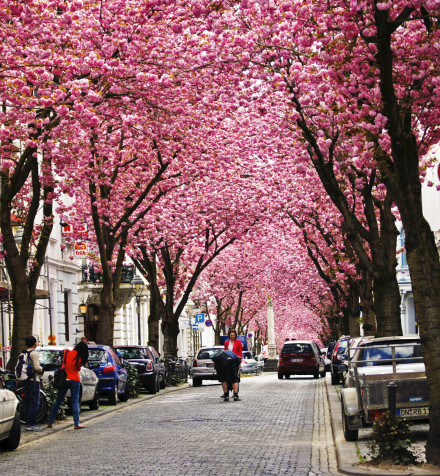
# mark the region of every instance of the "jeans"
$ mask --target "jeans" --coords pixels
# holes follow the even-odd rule
[[[25,396],[26,418],[26,427],[35,426],[37,417],[40,400],[40,381],[28,380],[25,383]]]
[[[49,424],[53,424],[56,417],[58,411],[60,407],[63,402],[67,392],[70,388],[71,396],[71,400],[73,417],[75,426],[79,426],[79,397],[81,384],[80,381],[66,380],[64,386],[58,390],[57,397],[55,402],[51,410],[49,418]]]

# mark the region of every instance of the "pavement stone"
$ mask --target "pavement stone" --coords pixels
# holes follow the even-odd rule
[[[178,387],[168,387],[156,395],[143,394],[138,398],[113,406],[102,405],[98,411],[82,411],[80,422],[86,424],[99,417],[104,420],[115,412],[122,411],[135,414],[155,431],[155,441],[149,442],[148,451],[161,451],[165,440],[171,449],[182,446],[182,440],[172,440],[177,425],[182,426],[190,436],[196,434],[201,425],[209,427],[211,434],[216,434],[216,444],[230,445],[230,431],[224,424],[233,412],[235,421],[243,427],[242,449],[252,454],[256,429],[255,420],[261,419],[266,441],[277,440],[278,444],[267,444],[258,458],[237,458],[235,453],[216,456],[223,472],[219,474],[219,468],[199,465],[202,460],[208,460],[212,454],[212,447],[201,448],[195,455],[185,452],[185,458],[163,468],[163,474],[201,474],[200,471],[209,476],[256,475],[284,475],[331,476],[339,474],[360,475],[440,475],[440,472],[423,470],[417,467],[403,471],[378,469],[360,464],[358,454],[367,455],[370,429],[362,429],[358,442],[346,442],[342,431],[340,402],[336,386],[331,385],[330,378],[315,380],[275,381],[275,385],[286,389],[281,398],[271,399],[270,395],[274,389],[269,386],[259,391],[261,399],[253,411],[249,412],[250,395],[246,396],[247,380],[243,382],[242,402],[223,402],[211,395],[219,391],[219,386],[186,392],[190,384],[184,384]],[[53,436],[66,429],[68,434],[73,433],[73,418],[69,415],[65,421],[57,422],[52,429],[36,433],[23,431],[20,448],[37,443],[44,438]],[[135,457],[133,462],[121,461],[121,466],[103,467],[99,474],[125,474],[130,475],[145,474],[145,468],[139,468]],[[202,411],[180,415],[174,413],[171,409],[188,401],[188,406],[199,404],[204,398],[210,407],[213,403],[217,410],[212,413]],[[106,430],[94,425],[95,443],[106,451]],[[145,441],[130,439],[130,445],[135,453],[145,451]],[[81,463],[82,456],[68,448],[70,461]],[[155,417],[142,417],[145,405],[154,410]],[[285,444],[280,444],[279,427],[283,428]],[[421,439],[418,443],[420,449],[425,443],[422,430]],[[249,387],[256,384],[249,380]],[[133,406],[139,405],[139,411]],[[267,420],[267,414],[273,415]]]

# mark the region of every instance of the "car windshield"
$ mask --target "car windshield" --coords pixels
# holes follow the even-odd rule
[[[308,353],[312,353],[312,347],[310,344],[304,343],[293,343],[291,344],[285,344],[282,350],[283,355],[284,354],[291,354]]]
[[[392,363],[392,346],[378,346],[376,347],[372,346],[370,347],[366,347],[359,352],[358,360],[363,361],[362,366],[391,365]],[[397,360],[397,364],[405,364],[418,362],[422,362],[422,353],[420,344],[395,346],[395,355],[396,359],[404,359],[402,360]]]
[[[253,359],[252,354],[251,352],[245,351],[242,354],[243,358],[246,359]]]
[[[47,371],[54,370],[62,365],[63,354],[63,350],[51,350],[38,350],[39,360],[41,366]]]
[[[143,359],[147,358],[145,350],[140,348],[115,348],[116,352],[124,359]]]
[[[97,362],[102,363],[107,363],[107,352],[103,349],[93,349],[89,348],[89,361]]]
[[[210,359],[222,349],[218,348],[206,348],[208,349],[204,349],[200,350],[197,356],[197,359],[201,359],[202,360],[206,359]]]

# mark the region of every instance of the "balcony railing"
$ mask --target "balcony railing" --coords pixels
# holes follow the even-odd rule
[[[82,278],[81,283],[86,284],[84,283],[89,283],[98,284],[102,282],[102,274],[100,271],[96,271],[93,266],[84,265],[82,268]],[[135,271],[134,269],[134,265],[124,265],[122,269],[122,273],[121,282],[123,284],[131,283],[134,276]]]

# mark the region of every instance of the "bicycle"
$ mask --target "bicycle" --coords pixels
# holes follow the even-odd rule
[[[19,401],[19,406],[20,422],[24,424],[26,423],[26,396],[25,385],[26,381],[17,381],[12,374],[6,371],[0,371],[0,377],[6,389],[12,391],[17,397]],[[40,423],[46,420],[50,403],[47,395],[40,386],[40,400],[37,415],[36,422]],[[8,374],[8,379],[4,378]]]

